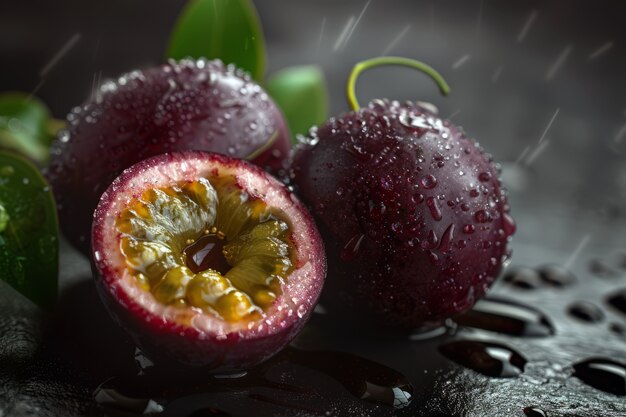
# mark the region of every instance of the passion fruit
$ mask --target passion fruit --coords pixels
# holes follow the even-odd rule
[[[95,212],[92,233],[92,244],[97,286],[102,299],[117,322],[129,331],[137,345],[151,357],[193,366],[204,366],[215,372],[242,370],[262,362],[284,347],[303,327],[317,301],[324,281],[326,265],[322,242],[311,216],[295,196],[277,180],[257,166],[219,154],[187,152],[166,154],[147,159],[124,171],[104,193]]]
[[[146,158],[167,152],[195,150],[221,153],[237,158],[244,158],[269,169],[280,167],[290,147],[289,134],[281,113],[266,92],[245,73],[231,65],[226,66],[220,61],[200,60],[171,61],[164,65],[123,75],[115,81],[106,81],[82,107],[76,107],[68,116],[69,128],[61,133],[52,148],[52,158],[47,174],[55,191],[62,229],[71,242],[84,251],[88,250],[91,217],[102,193],[123,170]]]
[[[291,178],[300,196],[312,209],[327,247],[329,275],[322,299],[323,306],[341,313],[339,317],[349,317],[368,323],[371,317],[386,325],[409,327],[432,325],[448,317],[467,310],[484,294],[495,279],[508,255],[507,242],[515,230],[505,192],[500,183],[498,167],[476,142],[449,121],[440,118],[427,105],[377,99],[360,109],[354,95],[354,83],[359,72],[380,63],[408,65],[425,71],[435,78],[445,93],[449,87],[434,70],[418,62],[402,58],[386,58],[362,63],[355,67],[348,90],[355,110],[331,119],[302,139],[291,164]]]

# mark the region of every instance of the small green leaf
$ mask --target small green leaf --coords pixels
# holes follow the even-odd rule
[[[0,151],[0,278],[40,306],[51,309],[56,300],[58,276],[58,229],[55,203],[48,184],[31,163],[10,152]]]
[[[265,72],[266,56],[264,38],[260,22],[255,8],[250,0],[190,0],[183,10],[176,23],[170,39],[166,54],[168,58],[180,59],[188,57],[196,58],[205,57],[209,59],[219,58],[226,64],[232,63],[250,73],[255,80],[262,81]]]
[[[272,77],[267,84],[267,90],[282,110],[292,133],[293,137],[298,134],[306,134],[311,126],[324,123],[328,116],[328,94],[324,74],[318,66],[300,66],[283,69]]]
[[[48,123],[50,119],[50,113],[47,107],[37,98],[18,92],[0,93],[0,148],[13,150],[41,164],[45,164],[49,157],[49,147],[54,136],[48,132]]]
[[[3,205],[0,204],[0,232],[1,232],[5,230],[9,220],[9,216],[6,210]]]

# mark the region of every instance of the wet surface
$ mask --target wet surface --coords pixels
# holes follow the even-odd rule
[[[54,317],[42,321],[43,315],[8,288],[2,287],[3,324],[14,329],[4,335],[0,357],[7,366],[2,368],[4,410],[12,410],[8,415],[26,415],[35,408],[44,415],[89,415],[136,416],[148,413],[167,416],[242,416],[253,410],[260,416],[392,415],[425,416],[497,415],[503,413],[522,416],[623,415],[626,363],[623,313],[602,301],[620,293],[602,279],[580,273],[580,280],[566,287],[542,287],[533,291],[514,290],[501,279],[487,299],[481,300],[472,311],[456,317],[446,327],[412,332],[386,332],[379,329],[361,329],[349,327],[319,308],[301,335],[289,347],[265,364],[241,374],[213,376],[197,371],[176,370],[155,365],[133,346],[125,334],[113,323],[102,306],[90,280],[89,267],[80,255],[64,244],[63,271],[65,276],[60,306]],[[607,319],[593,323],[572,317],[568,309],[585,296]],[[21,316],[19,327],[14,325],[16,316]],[[626,284],[624,276],[616,282]]]
[[[626,195],[625,146],[626,105],[624,101],[624,11],[606,1],[589,2],[573,8],[568,2],[518,2],[504,7],[495,2],[411,1],[394,8],[374,0],[345,48],[334,50],[334,44],[350,16],[359,16],[365,1],[269,2],[258,2],[269,40],[270,70],[301,63],[320,63],[327,72],[334,113],[347,109],[342,92],[347,71],[356,60],[369,58],[389,48],[388,53],[417,57],[441,70],[452,86],[452,96],[443,100],[428,82],[401,70],[381,70],[363,77],[359,96],[425,100],[437,103],[444,118],[450,115],[503,164],[503,180],[510,190],[510,202],[518,230],[514,238],[512,263],[503,276],[523,267],[531,278],[498,280],[487,299],[446,329],[408,334],[388,334],[341,325],[335,318],[317,313],[289,349],[270,361],[262,372],[265,386],[249,375],[229,379],[215,392],[216,383],[183,381],[168,396],[163,391],[177,379],[146,370],[139,376],[134,346],[106,314],[93,287],[88,261],[64,244],[61,262],[61,303],[54,315],[45,315],[0,281],[0,416],[137,415],[144,412],[180,416],[236,416],[240,415],[313,416],[624,416],[626,408],[623,395],[626,358],[626,261],[624,203]],[[0,81],[13,89],[32,91],[40,84],[39,70],[76,31],[83,35],[76,47],[49,73],[38,92],[60,118],[89,94],[94,81],[160,61],[168,30],[182,2],[159,2],[159,18],[145,19],[145,2],[101,2],[97,6],[77,1],[65,1],[68,21],[59,31],[58,3],[29,0],[15,4],[0,17],[0,50],[16,64],[0,68]],[[513,377],[503,378],[475,371],[496,368],[447,359],[440,347],[468,341],[506,346],[525,360],[524,366],[516,365]],[[289,356],[301,351],[328,352],[368,364],[352,369],[348,363],[339,376],[320,365]],[[571,315],[573,303],[592,303],[594,312]],[[140,23],[143,31],[130,39],[120,33]],[[394,377],[390,379],[362,372],[370,366]],[[347,257],[358,250],[358,236],[346,250]],[[407,35],[390,45],[408,24]],[[115,28],[103,15],[120,19]],[[486,365],[497,363],[488,355]]]
[[[187,408],[198,408],[192,414],[212,405],[222,412],[242,415],[246,411],[250,412],[250,405],[242,408],[238,401],[228,401],[229,397],[245,397],[252,400],[257,414],[272,415],[277,413],[309,411],[315,415],[327,411],[326,407],[319,403],[320,399],[337,397],[337,383],[355,398],[368,403],[399,409],[410,404],[413,390],[407,378],[393,369],[348,353],[325,351],[307,351],[290,347],[259,367],[231,375],[219,375],[211,376],[197,370],[176,368],[170,369],[155,367],[143,368],[136,376],[111,378],[101,384],[94,392],[94,399],[109,415],[119,411],[138,414],[154,413],[167,411],[173,413],[176,408],[171,404],[184,403]],[[361,405],[362,409],[367,410],[367,405]]]
[[[440,346],[439,351],[445,356],[455,362],[484,375],[491,377],[510,378],[519,376],[524,371],[524,367],[528,361],[510,347],[504,345],[490,342],[486,342],[467,340],[448,342]]]

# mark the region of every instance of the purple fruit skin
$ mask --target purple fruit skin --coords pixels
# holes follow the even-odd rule
[[[291,163],[290,177],[299,195],[312,209],[326,245],[329,269],[321,303],[345,317],[368,322],[373,319],[385,325],[403,327],[427,326],[469,309],[487,290],[499,273],[503,264],[510,254],[506,247],[515,227],[499,177],[499,169],[488,155],[458,128],[417,104],[376,100],[357,112],[346,113],[311,131],[295,151]]]
[[[81,107],[77,107],[67,116],[69,128],[60,134],[52,148],[52,160],[46,172],[55,192],[62,229],[71,242],[83,251],[88,251],[89,235],[93,212],[102,193],[123,170],[146,158],[172,151],[200,150],[220,153],[237,158],[247,158],[261,149],[251,160],[258,165],[272,169],[279,169],[290,148],[290,136],[280,111],[264,90],[244,73],[233,66],[225,66],[219,61],[202,60],[184,60],[126,74],[115,81],[105,82],[96,94]]]

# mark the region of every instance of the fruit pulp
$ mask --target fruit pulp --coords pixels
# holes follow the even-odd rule
[[[282,284],[292,269],[292,244],[289,239],[289,227],[278,211],[259,199],[252,198],[238,186],[234,177],[208,179],[204,178],[167,187],[149,189],[130,202],[117,219],[116,226],[121,235],[120,249],[125,259],[128,272],[136,278],[142,288],[150,292],[160,303],[177,306],[191,306],[214,314],[227,321],[250,320],[262,317],[264,309],[270,306],[281,292]]]

